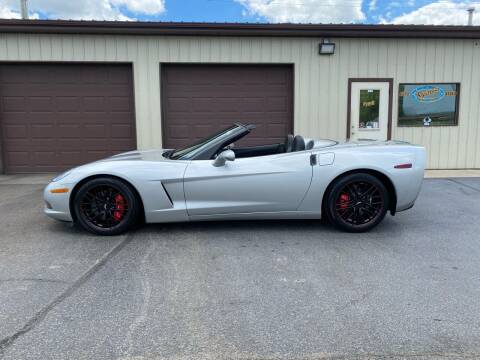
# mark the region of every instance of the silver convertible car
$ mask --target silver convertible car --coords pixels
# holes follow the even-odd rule
[[[423,147],[396,141],[365,141],[340,143],[330,140],[305,139],[301,136],[288,135],[283,143],[241,148],[233,145],[254,130],[254,125],[236,124],[193,145],[180,149],[139,151],[128,152],[72,169],[54,178],[44,191],[45,213],[55,219],[75,222],[88,231],[102,235],[120,234],[143,222],[152,223],[213,220],[269,219],[318,219],[325,217],[340,229],[351,232],[367,231],[381,222],[388,210],[392,215],[412,207],[419,193],[423,179],[425,163],[425,151]]]

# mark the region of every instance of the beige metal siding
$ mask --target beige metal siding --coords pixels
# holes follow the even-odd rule
[[[295,132],[311,136],[345,139],[346,128],[348,78],[394,78],[393,120],[393,138],[425,145],[428,151],[428,167],[433,168],[480,168],[480,45],[476,40],[333,39],[337,45],[335,56],[318,56],[318,44],[321,39],[287,38],[162,37],[156,36],[53,35],[0,34],[0,61],[76,61],[133,62],[137,132],[137,143],[139,148],[160,147],[161,143],[160,77],[159,64],[163,62],[266,63],[294,63],[294,120]],[[448,127],[414,128],[397,128],[398,86],[400,82],[461,82],[461,91],[459,125]]]

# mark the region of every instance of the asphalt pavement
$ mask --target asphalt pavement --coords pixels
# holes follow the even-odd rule
[[[42,179],[10,177],[0,177],[0,359],[303,359],[479,359],[480,352],[480,179],[426,179],[415,207],[394,217],[388,216],[380,226],[366,234],[345,234],[317,221],[276,221],[220,222],[148,225],[122,237],[98,237],[45,217],[42,212]]]

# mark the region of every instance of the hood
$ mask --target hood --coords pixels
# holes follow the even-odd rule
[[[172,161],[172,160],[162,155],[167,151],[171,149],[153,149],[151,150],[136,150],[128,152],[117,154],[105,159],[99,160],[100,162],[113,161],[125,161],[123,160],[133,161],[137,160],[142,161]]]
[[[109,163],[114,164],[122,162],[139,162],[143,161],[166,162],[178,162],[178,160],[172,160],[162,155],[169,149],[155,149],[153,150],[136,150],[118,154],[112,156],[107,158],[102,159],[92,162],[78,166],[69,170],[78,170],[82,171],[87,169],[95,168],[99,164],[104,164]]]

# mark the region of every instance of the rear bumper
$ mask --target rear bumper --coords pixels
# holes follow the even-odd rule
[[[414,150],[415,150],[413,158],[410,159],[406,158],[404,162],[406,163],[410,162],[413,163],[413,167],[409,169],[395,169],[391,171],[391,177],[394,183],[397,195],[397,204],[396,211],[398,212],[407,210],[413,207],[421,189],[424,177],[424,173],[426,158],[425,149],[422,147],[415,147]],[[400,162],[403,162],[401,158]]]
[[[422,184],[423,180],[423,170],[421,171],[417,171],[405,172],[398,176],[395,177],[396,180],[394,184],[396,189],[397,201],[396,212],[401,212],[409,209],[413,207],[421,189]]]
[[[410,203],[412,204],[406,205],[404,206],[399,209],[397,208],[396,212],[400,212],[408,210],[412,208],[413,208],[413,207],[415,203],[415,202]]]

